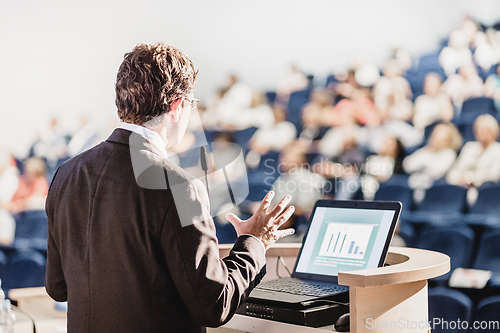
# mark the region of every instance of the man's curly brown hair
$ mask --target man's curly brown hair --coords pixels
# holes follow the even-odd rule
[[[141,125],[154,118],[169,112],[171,103],[181,96],[186,96],[194,89],[197,72],[191,60],[182,51],[162,43],[153,44],[139,44],[130,52],[125,54],[124,59],[119,69],[115,86],[116,96],[115,103],[118,109],[118,114],[121,121],[129,123]]]

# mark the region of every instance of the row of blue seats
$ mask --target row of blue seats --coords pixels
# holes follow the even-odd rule
[[[8,295],[8,290],[16,288],[39,287],[44,285],[44,281],[46,266],[46,257],[38,251],[32,250],[24,250],[20,251],[12,251],[7,254],[0,250],[0,278],[2,282],[1,286],[6,295]]]
[[[448,332],[464,332],[479,333],[500,332],[500,322],[499,318],[500,308],[500,295],[487,297],[479,301],[475,306],[472,300],[465,294],[457,290],[441,287],[429,288],[429,318],[430,328],[433,333]],[[457,323],[460,319],[460,324]]]
[[[495,228],[488,228],[482,231],[478,232],[465,225],[452,225],[448,226],[427,226],[422,229],[418,236],[407,241],[408,245],[413,247],[435,251],[447,254],[451,259],[451,271],[447,274],[436,278],[436,281],[447,281],[454,270],[459,267],[466,268],[471,268],[491,271],[495,273],[494,277],[491,281],[492,286],[498,286],[500,281],[500,226]],[[400,232],[400,235],[405,238],[405,232]]]
[[[408,186],[406,177],[397,175],[392,177],[389,181],[382,184],[375,195],[375,200],[394,200],[401,201],[404,207],[403,214],[404,219],[416,221],[427,218],[429,216],[438,217],[443,223],[450,222],[455,222],[457,218],[461,218],[465,214],[467,218],[472,221],[490,217],[500,216],[500,186],[496,184],[486,184],[478,189],[478,196],[476,202],[470,206],[467,203],[467,188],[460,186],[445,184],[436,185],[426,190],[424,199],[419,203],[414,203],[414,191]]]

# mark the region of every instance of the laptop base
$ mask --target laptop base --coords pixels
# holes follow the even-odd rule
[[[323,304],[311,307],[300,309],[293,309],[281,307],[280,305],[262,304],[247,301],[240,306],[236,311],[236,313],[253,317],[275,321],[311,327],[320,327],[334,324],[341,315],[349,312],[349,308],[346,306],[334,304]]]

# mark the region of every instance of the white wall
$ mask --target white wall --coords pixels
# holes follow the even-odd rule
[[[74,127],[81,114],[85,113],[103,122],[115,119],[114,88],[115,75],[124,53],[140,42],[162,41],[182,49],[191,57],[200,71],[196,95],[203,99],[209,98],[230,72],[237,72],[243,80],[256,87],[271,88],[286,72],[290,63],[297,63],[302,69],[322,77],[338,66],[348,66],[353,57],[360,56],[379,64],[388,54],[389,47],[399,45],[407,49],[415,56],[434,49],[440,40],[459,24],[464,15],[468,13],[488,24],[500,19],[500,2],[493,0],[408,0],[355,0],[345,1],[323,0],[260,0],[246,1],[214,0],[168,1],[162,0],[130,1],[118,0],[84,1],[0,0],[0,145],[6,146],[20,154],[26,151],[38,128],[46,124],[51,116],[58,115],[66,128]]]

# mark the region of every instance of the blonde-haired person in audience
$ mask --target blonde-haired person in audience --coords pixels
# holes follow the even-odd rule
[[[450,121],[454,116],[453,108],[450,97],[441,91],[442,81],[441,76],[432,72],[426,75],[424,83],[424,94],[419,96],[415,99],[414,108],[413,123],[416,128],[422,131],[429,125],[437,121]]]
[[[45,200],[47,196],[49,185],[46,176],[46,169],[45,162],[39,158],[29,158],[24,164],[24,173],[19,180],[19,186],[10,203],[7,205],[7,209],[12,213],[16,213],[27,210],[37,210],[45,208]]]
[[[455,161],[457,156],[457,150],[460,148],[462,140],[461,136],[455,125],[448,123],[436,125],[432,133],[426,146],[419,149],[412,154],[406,157],[403,161],[403,167],[406,173],[410,174],[408,182],[411,188],[420,189],[426,189],[432,186],[435,181],[445,176]]]
[[[479,187],[487,182],[496,182],[500,180],[500,143],[496,141],[500,132],[500,128],[496,119],[489,114],[485,114],[478,117],[475,121],[473,126],[476,141],[467,142],[462,149],[455,164],[449,172],[446,179],[451,184]]]

